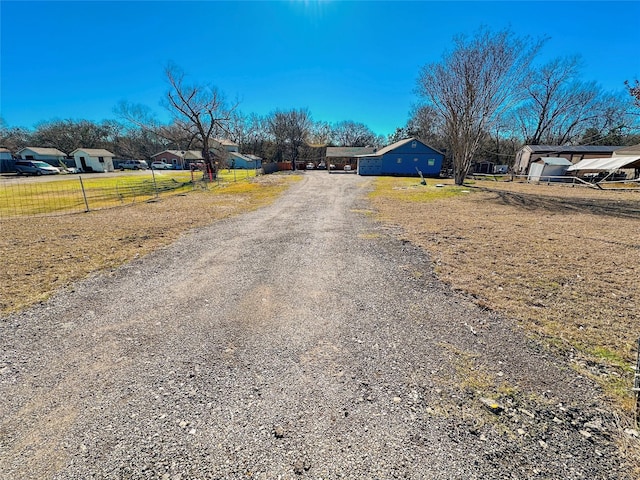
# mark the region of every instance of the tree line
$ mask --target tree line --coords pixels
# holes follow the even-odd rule
[[[170,64],[164,70],[169,89],[163,101],[171,119],[169,123],[161,123],[147,106],[123,102],[113,109],[119,120],[106,120],[100,123],[83,120],[54,120],[38,124],[33,131],[0,123],[0,145],[15,151],[25,146],[55,147],[67,153],[77,148],[105,148],[122,158],[146,159],[165,149],[202,150],[208,168],[215,175],[221,151],[217,151],[215,139],[226,138],[238,144],[241,152],[254,154],[268,161],[291,161],[295,169],[296,162],[321,160],[326,146],[383,146],[411,135],[444,152],[458,183],[462,183],[472,164],[480,160],[509,165],[520,147],[525,144],[576,145],[630,145],[640,143],[640,84],[624,81],[624,91],[607,93],[595,82],[581,80],[581,60],[578,56],[558,57],[540,65],[533,64],[547,40],[516,36],[510,30],[494,31],[481,27],[473,36],[460,35],[454,38],[451,49],[443,54],[440,60],[423,66],[418,73],[415,91],[417,98],[406,123],[387,136],[377,135],[366,125],[352,121],[330,122],[314,121],[308,108],[274,111],[267,115],[244,114],[212,84],[189,84],[180,68]]]

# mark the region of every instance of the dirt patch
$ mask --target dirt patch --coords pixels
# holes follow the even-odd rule
[[[113,209],[50,217],[23,217],[1,221],[0,256],[3,260],[3,268],[0,272],[0,312],[7,313],[45,299],[53,292],[95,271],[113,268],[131,259],[170,244],[185,231],[227,217],[260,207],[274,200],[294,176],[272,175],[258,178],[249,182],[240,182],[205,191],[195,191],[187,194],[163,198],[162,200]]]

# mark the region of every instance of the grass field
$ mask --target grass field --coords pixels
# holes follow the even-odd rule
[[[456,289],[470,295],[479,306],[518,318],[525,329],[571,357],[579,370],[597,379],[621,408],[628,412],[633,410],[634,400],[631,389],[640,324],[640,192],[602,191],[577,187],[521,184],[506,182],[477,181],[463,189],[451,184],[438,188],[433,180],[423,187],[416,179],[379,178],[371,197],[382,221],[402,227],[408,239],[426,249],[431,255],[433,266],[439,277]]]
[[[243,181],[255,177],[255,170],[224,170],[219,172],[218,180],[211,183],[201,183],[203,173],[184,171],[163,171],[127,173],[115,176],[92,175],[88,176],[67,176],[46,181],[34,181],[24,178],[4,183],[0,191],[0,218],[27,215],[40,215],[79,212],[108,208],[146,201],[153,198],[181,193],[197,188],[210,188],[232,182]]]
[[[566,357],[578,371],[600,382],[623,418],[630,419],[634,406],[631,390],[637,341],[640,331],[640,192],[598,190],[558,185],[536,185],[478,180],[460,188],[448,182],[441,188],[431,179],[425,187],[415,178],[377,178],[370,199],[380,221],[400,227],[406,238],[429,252],[436,274],[453,288],[472,298],[479,306],[514,318],[533,336]],[[168,245],[189,229],[271,203],[297,175],[269,175],[247,182],[228,183],[221,187],[162,198],[158,201],[86,213],[49,217],[8,219],[1,222],[0,253],[4,265],[0,273],[0,311],[7,313],[41,300],[92,272],[113,268],[129,260]]]
[[[54,292],[95,271],[113,268],[127,261],[169,244],[185,231],[198,226],[209,224],[216,220],[258,208],[273,201],[287,185],[299,177],[292,175],[271,175],[248,181],[222,184],[218,187],[205,190],[189,190],[188,194],[170,196],[151,202],[145,202],[114,209],[107,209],[67,215],[36,217],[14,217],[0,221],[0,256],[3,260],[3,267],[0,271],[0,312],[7,313],[45,299]]]

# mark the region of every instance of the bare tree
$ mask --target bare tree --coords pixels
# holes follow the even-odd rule
[[[310,130],[309,135],[307,140],[310,145],[318,147],[331,145],[333,142],[333,135],[332,137],[333,130],[332,126],[326,122],[321,121],[317,122],[314,122]]]
[[[6,148],[13,152],[15,152],[29,145],[32,137],[31,132],[24,128],[18,127],[9,127],[4,119],[0,117],[0,147]]]
[[[634,84],[628,81],[624,82],[629,94],[633,99],[636,107],[640,108],[640,81],[636,79]]]
[[[190,133],[198,142],[202,148],[202,152],[207,169],[212,179],[217,177],[217,166],[215,160],[216,155],[212,154],[211,149],[216,147],[211,140],[221,138],[229,133],[229,124],[236,106],[229,108],[222,94],[215,86],[199,85],[189,85],[184,82],[184,74],[177,66],[169,65],[165,71],[170,88],[167,94],[167,107],[173,115],[175,124],[184,131]],[[222,157],[217,160],[227,160]]]
[[[579,80],[580,58],[574,57],[555,59],[532,72],[527,80],[527,100],[515,111],[515,116],[525,142],[529,144],[565,144],[570,142],[583,132],[586,127],[600,115],[603,107],[601,102],[602,94],[599,87],[593,82],[583,82]]]
[[[229,107],[226,102],[222,93],[214,86],[197,84],[190,85],[185,82],[185,75],[176,65],[168,65],[165,70],[169,88],[165,98],[164,105],[172,115],[172,122],[168,125],[161,124],[149,109],[143,105],[121,102],[116,109],[116,113],[128,122],[165,140],[169,145],[186,150],[197,147],[201,149],[209,177],[216,178],[218,167],[215,159],[225,161],[224,153],[214,139],[228,135],[231,118],[236,106]]]
[[[293,109],[288,111],[276,111],[271,114],[268,119],[269,130],[276,144],[276,155],[278,160],[291,159],[293,170],[296,170],[296,164],[300,156],[301,148],[306,142],[312,126],[312,121],[310,112],[306,109],[297,110]]]
[[[494,33],[482,28],[472,39],[461,36],[454,38],[454,50],[445,54],[441,62],[426,65],[421,69],[418,80],[418,94],[444,118],[444,131],[453,156],[455,182],[459,185],[463,183],[484,134],[491,129],[500,116],[522,99],[523,85],[530,64],[542,46],[542,41],[533,42],[527,39],[520,39],[508,30]]]
[[[368,127],[361,123],[350,121],[342,121],[334,125],[332,132],[333,139],[338,146],[349,147],[363,147],[373,145],[376,140],[376,134]]]

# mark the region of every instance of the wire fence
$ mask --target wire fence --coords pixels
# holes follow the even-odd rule
[[[65,176],[29,178],[23,177],[4,178],[0,182],[0,220],[18,217],[62,215],[116,207],[153,200],[163,196],[173,195],[199,189],[210,189],[231,182],[244,181],[256,175],[256,170],[228,170],[220,171],[216,180],[212,182],[204,178],[202,172],[176,171],[155,171],[151,170],[134,174],[114,175],[105,176],[98,174],[87,176]]]
[[[628,190],[640,190],[640,178],[633,179],[617,180],[600,179],[599,177],[588,177],[584,178],[566,175],[562,176],[539,175],[539,176],[503,174],[488,174],[472,173],[467,177],[482,180],[489,180],[499,182],[514,182],[536,184],[567,184],[605,190],[612,189],[619,190],[623,189]]]

